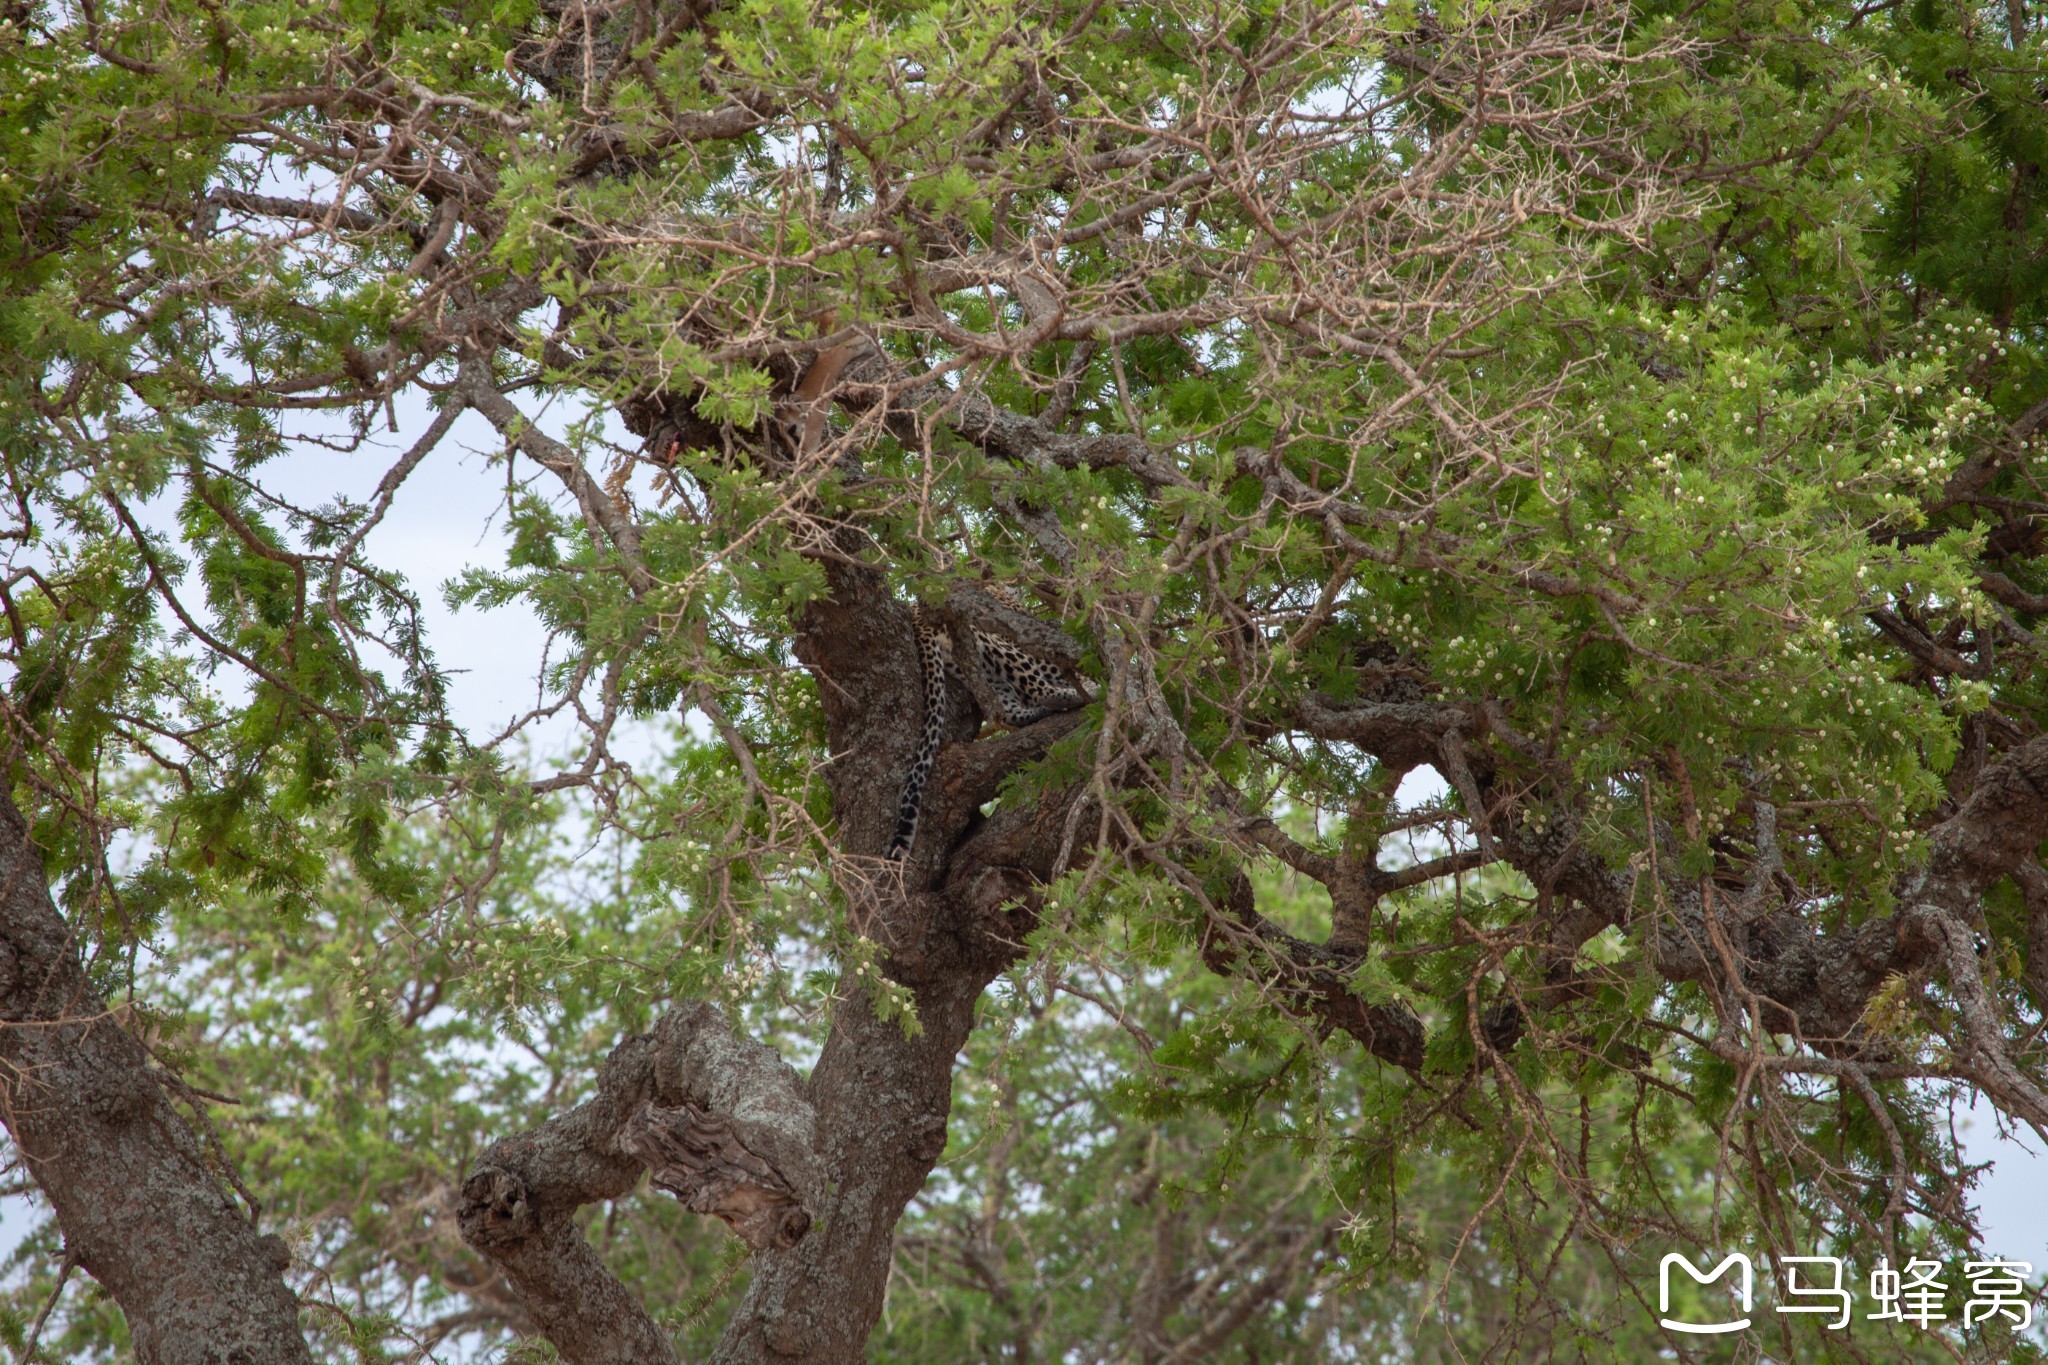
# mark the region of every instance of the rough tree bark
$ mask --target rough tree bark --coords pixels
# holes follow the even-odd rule
[[[291,1253],[277,1236],[263,1234],[216,1177],[199,1137],[168,1094],[148,1055],[90,984],[80,961],[77,940],[51,900],[40,854],[11,798],[0,793],[0,1082],[0,1112],[32,1176],[54,1208],[68,1257],[109,1291],[127,1319],[137,1358],[149,1365],[283,1365],[312,1359],[298,1326],[298,1301],[283,1279]]]
[[[702,1003],[669,1012],[651,1034],[628,1038],[607,1058],[592,1099],[534,1131],[498,1142],[480,1158],[462,1189],[459,1216],[463,1237],[502,1272],[532,1319],[566,1360],[583,1365],[622,1365],[673,1360],[668,1341],[632,1292],[611,1274],[572,1220],[583,1205],[628,1194],[647,1171],[695,1210],[722,1217],[757,1250],[797,1245],[811,1225],[808,1210],[819,1205],[823,1176],[814,1151],[814,1117],[795,1074],[765,1046],[736,1038],[718,1009]]]
[[[718,1362],[855,1361],[881,1311],[897,1222],[945,1149],[956,1055],[967,1039],[981,991],[1019,956],[1037,910],[1033,892],[1056,872],[1061,828],[1074,794],[986,818],[979,813],[1004,778],[1081,722],[1074,712],[942,753],[929,790],[916,853],[905,865],[883,862],[921,711],[919,677],[908,609],[893,600],[881,575],[835,558],[826,561],[832,596],[805,609],[797,651],[818,679],[834,761],[829,771],[842,854],[869,874],[855,909],[864,931],[884,948],[883,972],[912,992],[917,1028],[879,1015],[858,987],[842,995],[815,1071],[801,1084],[767,1049],[733,1039],[708,1005],[671,1013],[650,1037],[627,1040],[608,1062],[594,1099],[532,1133],[500,1143],[481,1159],[463,1188],[463,1236],[502,1269],[541,1330],[572,1365],[672,1360],[669,1345],[632,1294],[606,1270],[572,1223],[579,1206],[628,1193],[665,1145],[634,1125],[652,1107],[690,1105],[700,1127],[735,1136],[747,1154],[723,1170],[773,1168],[776,1188],[797,1201],[756,1238],[754,1275],[715,1355]],[[696,1207],[705,1172],[656,1169],[656,1181]],[[965,741],[974,726],[963,699],[951,718],[950,737]],[[762,1200],[749,1196],[735,1230]]]
[[[725,1332],[718,1361],[855,1361],[882,1308],[896,1224],[944,1151],[956,1055],[967,1039],[981,991],[1018,957],[1038,914],[1038,889],[1059,872],[1062,827],[1077,793],[1069,791],[985,818],[979,812],[1005,778],[1082,722],[1069,712],[1017,731],[943,750],[927,793],[916,845],[897,883],[889,864],[879,864],[864,929],[884,947],[883,971],[912,991],[919,1028],[911,1037],[898,1021],[879,1019],[858,990],[843,998],[807,1090],[818,1115],[818,1150],[833,1183],[816,1232],[790,1252],[761,1255],[747,1295]],[[806,609],[797,642],[799,656],[818,679],[834,763],[828,771],[843,851],[852,858],[875,859],[894,831],[896,802],[920,714],[916,657],[908,610],[893,600],[880,574],[835,559],[827,564],[832,594]],[[956,708],[949,733],[956,741],[970,738],[974,723]]]

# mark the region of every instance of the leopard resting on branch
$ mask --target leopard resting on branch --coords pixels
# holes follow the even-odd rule
[[[946,733],[949,680],[962,686],[973,699],[980,716],[1008,728],[1020,729],[1055,714],[1076,710],[1094,699],[1094,687],[1079,671],[1080,651],[1062,631],[1025,611],[1023,597],[1009,585],[954,585],[942,606],[912,605],[923,714],[918,746],[899,799],[897,825],[884,857],[895,862],[906,858],[914,842],[926,789]],[[877,352],[865,337],[858,336],[821,350],[800,375],[773,428],[795,466],[826,454],[855,482],[862,477],[858,460],[849,449],[830,454],[831,394],[850,365]],[[649,445],[663,451],[682,443],[673,410],[659,399],[646,399],[628,416],[649,430]],[[827,332],[837,323],[837,310],[827,310],[817,320]]]
[[[913,605],[923,704],[923,720],[918,747],[900,798],[897,828],[885,856],[891,860],[905,859],[914,841],[925,792],[944,735],[949,679],[965,686],[983,716],[1009,728],[1022,728],[1057,713],[1078,709],[1094,698],[1094,688],[1077,670],[1078,652],[1064,633],[1021,610],[1021,598],[1009,587],[955,587],[942,608]],[[961,669],[962,657],[970,661],[971,669]]]

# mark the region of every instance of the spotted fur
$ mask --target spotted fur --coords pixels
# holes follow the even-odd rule
[[[1019,647],[1012,640],[974,629],[976,663],[999,712],[993,719],[1006,727],[1021,728],[1056,713],[1075,709],[1090,700],[1087,691],[1066,670]],[[923,717],[919,746],[900,798],[898,824],[886,856],[892,860],[905,857],[914,840],[924,795],[943,736],[948,680],[960,678],[951,634],[914,605],[913,614],[922,685]]]

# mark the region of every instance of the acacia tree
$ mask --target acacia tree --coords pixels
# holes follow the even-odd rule
[[[9,10],[5,42],[6,470],[17,522],[5,591],[14,800],[6,835],[8,1131],[79,1265],[115,1299],[143,1359],[304,1359],[290,1248],[264,1234],[237,1173],[261,1152],[261,1121],[219,1116],[149,1008],[230,947],[208,927],[271,916],[280,959],[346,886],[360,946],[412,954],[413,985],[389,996],[353,954],[354,1009],[386,1031],[505,1005],[477,920],[548,801],[572,796],[630,855],[660,959],[623,965],[585,939],[555,975],[645,991],[583,1102],[496,1132],[437,1215],[470,1253],[400,1258],[491,1326],[542,1335],[569,1361],[670,1359],[658,1283],[627,1284],[577,1212],[653,1183],[726,1220],[753,1254],[717,1358],[854,1359],[907,1256],[943,1243],[1033,1341],[992,1232],[896,1231],[945,1151],[959,1065],[994,980],[1039,977],[1159,1048],[1128,1064],[1127,1113],[1219,1116],[1230,1174],[1302,1159],[1328,1211],[1245,1233],[1263,1274],[1187,1279],[1163,1250],[1123,1348],[1150,1359],[1210,1353],[1321,1274],[1419,1251],[1401,1212],[1423,1146],[1461,1142],[1481,1199],[1445,1254],[1537,1265],[1624,1247],[1744,1237],[1781,1254],[1853,1237],[1893,1258],[1971,1244],[1967,1178],[1938,1106],[1969,1090],[2048,1137],[2038,1029],[2048,997],[2048,745],[2037,724],[2041,242],[2027,16],[1943,11],[1579,5],[829,7],[644,3],[222,7],[167,3]],[[554,633],[539,705],[500,735],[459,730],[412,591],[365,548],[416,472],[468,429],[488,430],[504,466],[509,559],[470,571],[457,599],[531,609]],[[1089,703],[1014,727],[975,658],[988,637],[1088,682]],[[819,962],[833,982],[805,1077],[720,1009],[780,1000]],[[307,448],[384,464],[367,501],[294,496],[273,461]],[[577,761],[529,775],[507,756],[524,725],[560,714],[582,731]],[[621,756],[622,723],[684,711],[694,722],[662,773]],[[1658,1146],[1682,1113],[1714,1135],[1704,1212]],[[905,856],[891,856],[932,695],[940,741]],[[1444,794],[1402,805],[1402,779],[1427,767]],[[225,1021],[241,1006],[200,992],[183,1007]],[[964,1156],[999,1184],[1015,1156]],[[1970,1348],[2017,1350],[1989,1323]]]

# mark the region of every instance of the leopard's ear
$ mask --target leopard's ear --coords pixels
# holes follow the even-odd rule
[[[1028,653],[1064,667],[1077,666],[1082,655],[1079,646],[1056,625],[1007,603],[994,590],[973,584],[956,584],[948,595],[944,609],[952,619],[988,634],[1006,638]],[[1006,593],[1014,593],[1015,589],[1003,584]]]
[[[1000,581],[985,581],[982,585],[983,590],[1003,606],[1020,613],[1024,613],[1030,610],[1023,592],[1014,584]]]

